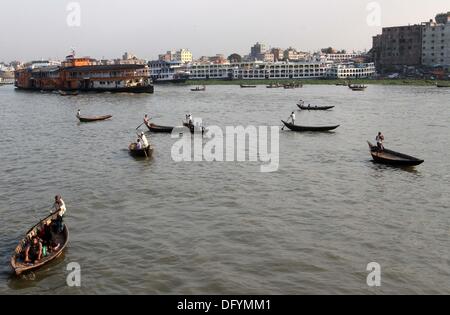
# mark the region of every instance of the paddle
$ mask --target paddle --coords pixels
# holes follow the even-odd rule
[[[285,124],[282,128],[282,131],[284,131],[285,126],[286,128]],[[290,115],[286,120],[286,122],[288,122],[290,117]]]
[[[136,129],[137,130],[146,122],[143,122],[143,123],[139,125]]]

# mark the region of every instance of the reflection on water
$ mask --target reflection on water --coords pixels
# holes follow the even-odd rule
[[[0,161],[0,215],[4,218],[0,240],[0,293],[76,293],[224,294],[379,293],[450,293],[449,278],[449,205],[450,161],[447,157],[450,143],[448,92],[427,87],[370,86],[364,93],[354,93],[347,88],[332,86],[306,86],[300,90],[265,89],[241,89],[237,86],[211,86],[204,94],[190,93],[188,86],[158,86],[155,95],[109,94],[90,94],[68,97],[45,93],[16,92],[10,87],[0,88]],[[280,121],[297,109],[296,102],[300,98],[311,104],[337,106],[328,112],[301,112],[296,122],[303,125],[342,125],[332,133],[310,133],[280,132],[280,169],[272,174],[260,173],[260,163],[216,162],[175,163],[170,157],[171,147],[176,140],[165,134],[148,134],[155,149],[152,159],[136,159],[129,155],[127,147],[136,137],[136,128],[146,112],[160,125],[179,125],[187,112],[201,118],[206,126],[280,126]],[[63,257],[25,279],[12,277],[9,267],[9,257],[23,234],[49,211],[45,209],[57,193],[61,193],[68,207],[67,220],[71,234],[69,248]],[[371,161],[366,141],[374,138],[379,130],[385,134],[387,147],[426,159],[418,168],[401,169],[375,164]],[[366,286],[366,265],[373,261],[380,263],[382,270],[382,288],[372,290]],[[82,287],[75,290],[66,286],[66,264],[76,262],[81,265]],[[114,115],[111,121],[80,125],[75,116],[78,109],[85,113]]]

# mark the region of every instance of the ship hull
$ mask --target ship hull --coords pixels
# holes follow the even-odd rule
[[[17,90],[40,91],[47,91],[45,92],[59,91],[59,90],[67,92],[74,91],[83,92],[106,93],[143,93],[154,94],[154,88],[153,84],[148,86],[133,87],[113,88],[99,88],[77,89],[61,89],[57,88],[51,89],[45,88],[45,89],[34,87],[24,87],[16,86]]]

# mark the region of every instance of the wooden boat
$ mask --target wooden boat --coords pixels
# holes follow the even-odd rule
[[[280,88],[283,86],[281,85],[277,83],[278,84],[271,84],[266,86],[266,88]]]
[[[77,114],[77,118],[81,121],[79,122],[93,122],[106,120],[112,118],[112,115],[98,116],[85,117],[79,116]]]
[[[63,224],[63,229],[61,233],[57,233],[52,230],[52,242],[59,245],[57,249],[49,253],[39,261],[35,263],[24,263],[24,257],[25,251],[30,241],[31,236],[35,235],[44,227],[47,222],[53,222],[58,216],[59,212],[52,214],[41,221],[27,232],[26,235],[20,242],[11,258],[10,263],[16,275],[19,275],[23,273],[28,271],[32,271],[36,270],[54,260],[59,257],[67,246],[69,239],[69,233],[67,225]]]
[[[442,83],[444,82],[439,83],[441,82],[436,82],[436,87],[441,88],[450,88],[450,82]]]
[[[195,88],[190,90],[193,92],[197,92],[206,91],[206,87],[205,86],[201,87],[196,86],[198,87]]]
[[[79,94],[79,92],[77,91],[67,91],[59,90],[59,94],[62,96],[75,96]]]
[[[158,125],[151,123],[145,126],[147,126],[149,130],[150,131],[156,133],[172,133],[172,132],[174,128],[175,127],[163,126]]]
[[[347,86],[354,91],[363,91],[368,87],[364,85],[350,84]]]
[[[313,110],[322,111],[331,109],[335,107],[336,106],[306,106],[301,104],[297,104],[298,107],[302,110]]]
[[[379,150],[379,148],[368,141],[369,149],[370,147],[370,152],[374,161],[374,162],[384,164],[403,167],[407,167],[416,166],[425,162],[423,160],[407,155],[401,153],[386,149],[386,148],[382,151]]]
[[[255,88],[258,86],[254,85],[245,85],[241,84],[240,87],[243,88]]]
[[[288,128],[293,131],[300,132],[324,132],[331,131],[336,129],[341,125],[327,126],[305,126],[295,125],[291,123],[286,122],[282,120],[283,124]]]
[[[150,144],[147,148],[143,149],[136,149],[137,143],[131,143],[128,148],[129,148],[129,154],[135,157],[151,157],[153,153],[153,148]]]

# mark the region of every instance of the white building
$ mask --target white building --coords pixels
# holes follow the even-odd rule
[[[328,72],[327,77],[337,79],[349,79],[364,78],[368,78],[372,77],[376,74],[375,63],[364,63],[362,64],[348,63],[346,64],[335,64],[330,67]]]
[[[190,79],[243,79],[247,80],[262,79],[307,79],[322,78],[326,77],[329,70],[329,64],[321,62],[278,62],[274,63],[256,62],[245,62],[241,63],[236,63],[220,65],[221,64],[194,64],[187,67],[190,74]]]
[[[437,19],[438,22],[434,22],[424,23],[422,33],[422,64],[427,66],[440,65],[450,65],[450,15],[449,13],[447,20]],[[445,24],[439,22],[446,22]]]
[[[341,62],[348,61],[361,56],[361,54],[353,53],[344,53],[346,54],[340,53],[335,53],[333,54],[325,54],[325,56],[326,60],[336,62]]]

